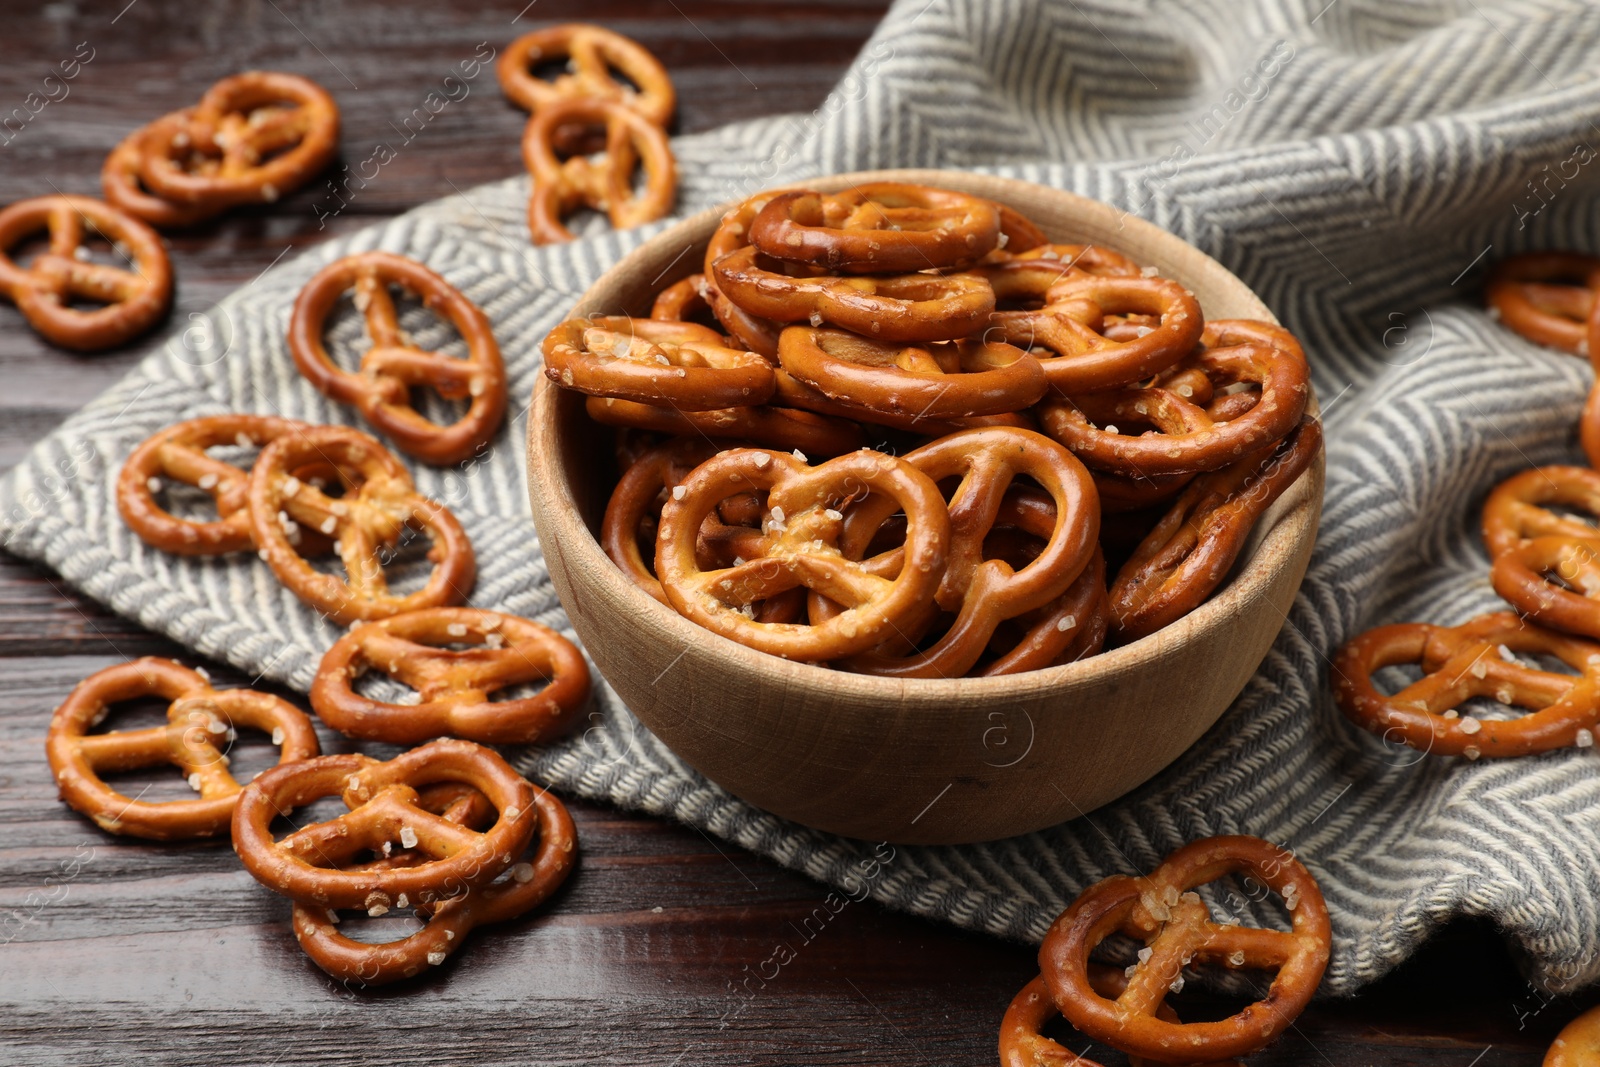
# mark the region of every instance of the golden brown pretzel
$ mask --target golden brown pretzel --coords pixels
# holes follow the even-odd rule
[[[303,423],[277,417],[241,414],[203,417],[175,424],[148,437],[127,457],[116,483],[117,507],[125,523],[154,548],[182,555],[214,555],[254,548],[247,508],[248,472],[206,454],[207,449],[220,446],[260,447],[282,435],[309,428]],[[213,497],[219,518],[209,521],[179,518],[162,508],[155,498],[158,490],[166,480],[198,488]]]
[[[323,656],[309,695],[313,708],[324,721],[347,735],[396,744],[414,744],[445,735],[488,744],[539,744],[560,735],[587,700],[591,686],[588,668],[576,645],[552,629],[512,615],[460,607],[422,609],[362,624],[349,631]],[[385,703],[358,694],[353,687],[354,680],[372,669],[396,678],[417,692],[416,704]],[[492,701],[492,693],[537,681],[549,682],[537,695]],[[463,650],[448,647],[457,643],[472,646]]]
[[[372,437],[348,428],[321,425],[280,436],[264,448],[251,472],[248,497],[251,532],[260,553],[282,583],[300,598],[342,626],[417,609],[462,603],[471,590],[476,572],[472,547],[458,521],[446,507],[419,494],[404,467]],[[424,587],[402,596],[390,592],[383,570],[383,556],[394,550],[407,527],[427,533],[433,544],[427,556],[435,565]],[[298,552],[295,540],[301,526],[334,539],[334,547],[344,566],[345,578],[318,571]],[[335,499],[291,473],[317,462],[331,466],[345,493]]]
[[[632,318],[626,315],[568,319],[552,329],[543,342],[546,376],[563,387],[593,395],[614,397],[649,404],[667,404],[679,410],[706,410],[763,404],[776,388],[772,365],[758,354],[728,347],[724,338],[711,329],[688,322]]]
[[[1600,538],[1600,526],[1549,509],[1548,504],[1586,512],[1600,520],[1600,472],[1589,468],[1569,466],[1550,466],[1525,470],[1497,485],[1486,500],[1482,515],[1483,537],[1491,559],[1520,546],[1527,540],[1554,535],[1584,538]]]
[[[249,727],[267,733],[280,750],[280,766],[316,756],[320,748],[309,717],[280,698],[246,689],[215,690],[205,676],[168,659],[146,657],[101,670],[80,682],[52,716],[45,748],[62,800],[108,832],[163,841],[203,838],[227,831],[241,786],[229,772],[225,750],[237,727]],[[100,772],[137,770],[167,763],[179,768],[201,796],[187,801],[159,802],[126,797],[101,780]],[[92,734],[88,731],[104,719],[112,704],[152,695],[169,701],[166,725],[133,731]]]
[[[1427,753],[1471,758],[1525,755],[1592,741],[1600,713],[1600,646],[1536,626],[1507,611],[1481,616],[1459,627],[1401,624],[1375,628],[1352,639],[1337,653],[1332,670],[1334,694],[1343,713],[1362,728]],[[1391,696],[1380,693],[1371,676],[1383,667],[1408,663],[1421,665],[1423,677]],[[1514,719],[1480,719],[1456,710],[1473,697],[1489,697],[1501,704],[1526,709],[1528,713]],[[1502,657],[1501,646],[1515,652],[1556,657],[1578,672],[1576,676],[1531,668]]]
[[[776,361],[781,325],[746,312],[718,290],[713,268],[716,261],[725,255],[748,246],[748,229],[755,216],[774,194],[764,193],[750,198],[726,212],[709,240],[702,261],[702,275],[705,280],[705,296],[709,307],[726,332],[740,345]]]
[[[832,399],[913,420],[1009,414],[1029,408],[1043,396],[1047,385],[1038,360],[1011,345],[974,339],[907,345],[878,342],[847,331],[799,325],[787,327],[780,337],[779,357],[784,371]]]
[[[1072,396],[1041,405],[1040,416],[1045,429],[1093,469],[1136,478],[1218,469],[1287,435],[1299,421],[1310,397],[1309,371],[1299,344],[1287,331],[1268,323],[1229,320],[1207,323],[1203,349],[1156,377],[1153,383]],[[1224,386],[1252,385],[1259,391],[1222,393]]]
[[[709,303],[706,280],[703,274],[696,273],[684,278],[658,293],[652,305],[650,318],[661,321],[689,322],[720,330],[720,322],[715,317]]]
[[[1099,1067],[1096,1063],[1065,1048],[1042,1033],[1047,1024],[1059,1015],[1042,975],[1029,982],[1010,1003],[1001,1024],[1000,1037],[1000,1067]],[[1127,988],[1128,979],[1124,971],[1102,964],[1090,962],[1088,972],[1090,985],[1101,996],[1111,999],[1119,997]],[[1156,1010],[1156,1018],[1176,1025],[1181,1022],[1174,1010],[1163,1001]],[[1230,1059],[1192,1067],[1244,1067],[1238,1060]],[[1150,1067],[1150,1060],[1135,1056],[1129,1059],[1130,1067]]]
[[[988,281],[996,296],[997,309],[991,318],[994,323],[1018,325],[1027,323],[1031,315],[1048,302],[1049,289],[1065,278],[1085,274],[1108,276],[1140,277],[1140,265],[1121,254],[1096,245],[1068,244],[1041,244],[1022,251],[1013,251],[1008,241],[1006,249],[994,251],[970,271]]]
[[[607,213],[614,228],[630,228],[662,217],[670,211],[676,194],[677,173],[675,160],[663,129],[624,105],[601,99],[567,98],[540,107],[527,124],[522,141],[523,158],[533,180],[527,221],[534,244],[560,243],[574,239],[562,219],[582,204]],[[564,160],[558,157],[558,132],[574,126],[605,127],[606,151],[597,162],[580,154]],[[644,168],[644,189],[636,193],[632,175],[639,164]]]
[[[1331,928],[1325,902],[1313,877],[1292,854],[1251,836],[1203,838],[1175,851],[1147,877],[1112,876],[1089,888],[1055,921],[1040,947],[1041,975],[1057,1008],[1072,1025],[1089,1037],[1161,1063],[1179,1064],[1247,1055],[1267,1045],[1297,1017],[1315,993],[1330,956]],[[1186,1024],[1162,1018],[1158,1012],[1169,990],[1190,962],[1234,969],[1246,967],[1276,971],[1268,991],[1262,999],[1224,1020]],[[1245,875],[1276,893],[1289,911],[1290,933],[1215,921],[1194,888],[1231,874]],[[1143,942],[1148,949],[1129,970],[1127,987],[1116,997],[1105,997],[1092,986],[1089,956],[1107,936],[1119,933]]]
[[[1556,535],[1533,538],[1503,552],[1494,558],[1490,578],[1495,591],[1526,616],[1545,626],[1588,637],[1600,638],[1600,538]]]
[[[0,210],[0,294],[13,302],[32,327],[54,344],[81,351],[96,351],[118,346],[147,331],[166,314],[172,298],[172,275],[168,256],[159,236],[146,223],[103,202],[80,196],[53,195],[17,201]],[[103,235],[127,261],[131,269],[109,266],[77,258],[84,248],[85,230]],[[50,246],[23,269],[10,256],[25,239],[48,229]],[[70,305],[77,300],[105,305],[87,311]]]
[[[833,397],[778,367],[775,372],[777,386],[772,404],[932,437],[980,426],[1003,425],[1037,431],[1038,425],[1029,412],[1021,411],[993,415],[951,418],[935,418],[912,411],[904,412],[871,407],[844,397]]]
[[[1223,582],[1260,515],[1314,463],[1323,443],[1320,422],[1305,416],[1296,430],[1287,437],[1223,469],[1198,476],[1119,571],[1109,590],[1115,629],[1127,641],[1148,635],[1195,609]]]
[[[804,263],[849,274],[901,274],[933,269],[956,269],[970,266],[995,249],[1001,232],[999,211],[992,202],[955,191],[905,183],[874,182],[827,195],[808,191],[783,192],[771,197],[749,224],[749,241],[761,252],[776,259]]]
[[[250,71],[222,79],[210,87],[182,124],[152,123],[141,140],[140,180],[151,195],[178,204],[216,212],[238,204],[272,202],[310,181],[331,161],[337,149],[340,113],[332,97],[316,83],[299,76],[276,72]]]
[[[1596,291],[1600,289],[1600,258],[1575,253],[1539,252],[1511,256],[1496,266],[1487,284],[1486,301],[1505,326],[1532,341],[1577,354],[1589,353],[1588,332]]]
[[[490,748],[457,739],[439,739],[383,762],[355,753],[317,757],[266,771],[253,780],[239,797],[232,823],[234,848],[249,873],[268,888],[298,902],[332,908],[362,908],[379,915],[391,908],[444,901],[489,883],[513,864],[531,842],[538,824],[533,787]],[[482,834],[432,813],[420,803],[419,790],[443,783],[462,783],[482,793],[498,814],[494,823]],[[339,795],[349,810],[332,820],[306,825],[277,841],[271,832],[272,821],[321,798]],[[345,869],[357,856],[395,843],[429,857],[414,866],[381,870]]]
[[[785,450],[797,450],[811,456],[836,456],[864,446],[866,439],[859,426],[846,419],[829,417],[808,411],[767,405],[735,407],[708,411],[687,411],[613,398],[590,396],[586,401],[586,412],[598,423],[703,439],[732,439]]]
[[[672,494],[662,510],[655,570],[670,604],[691,621],[761,651],[807,661],[836,659],[878,644],[926,608],[944,572],[950,526],[942,496],[931,480],[905,461],[864,449],[811,468],[790,454],[761,449],[737,449],[721,453],[700,465]],[[897,577],[883,578],[839,552],[844,508],[869,492],[893,501],[909,518],[902,566]],[[695,557],[698,535],[705,518],[727,497],[752,490],[767,490],[767,513],[760,533],[751,539],[742,563],[705,570]],[[846,611],[820,625],[760,623],[742,610],[802,585],[843,605]]]
[[[994,295],[987,282],[974,274],[939,274],[909,273],[896,275],[791,277],[766,268],[753,245],[744,247],[719,258],[711,268],[717,292],[748,313],[777,322],[831,324],[879,341],[933,341],[961,339],[983,328],[994,308]]]
[[[661,495],[684,480],[694,468],[717,452],[715,446],[701,439],[682,437],[673,439],[642,454],[623,473],[610,497],[601,527],[601,544],[608,556],[635,584],[664,605],[668,602],[653,572],[654,548],[647,559],[641,550],[640,529],[653,510],[658,519]]]
[[[376,250],[343,257],[320,270],[301,291],[294,304],[288,336],[289,348],[300,371],[324,396],[356,407],[367,421],[391,438],[402,452],[432,464],[451,465],[480,454],[499,427],[505,411],[507,386],[500,351],[487,316],[446,280],[416,260]],[[468,351],[465,359],[419,349],[400,328],[388,286],[397,285],[419,296],[427,308],[452,324],[460,334]],[[358,374],[341,370],[328,355],[322,339],[327,319],[342,294],[351,290],[373,345],[362,356]],[[412,388],[432,387],[443,398],[469,401],[468,411],[455,423],[443,427],[428,420],[411,405]]]
[[[1045,306],[1036,311],[999,315],[990,328],[991,334],[1026,349],[1046,349],[1040,358],[1052,390],[1066,396],[1131,384],[1167,369],[1191,353],[1202,332],[1204,321],[1196,298],[1176,282],[1158,277],[1112,277],[1085,273],[1067,276],[1050,288]],[[1127,341],[1114,340],[1103,332],[1106,317],[1129,314],[1159,316],[1158,323],[1142,335]]]
[[[565,882],[577,858],[577,837],[570,815],[555,796],[535,785],[532,791],[537,818],[537,837],[531,856],[514,865],[498,880],[437,903],[417,906],[418,917],[427,920],[421,930],[397,941],[378,944],[355,940],[340,933],[325,909],[296,902],[292,913],[296,938],[315,963],[333,977],[377,986],[417,975],[430,966],[440,966],[474,928],[515,919],[548,899]],[[453,817],[459,808],[436,813],[449,822],[467,822]],[[414,853],[389,866],[401,866],[422,859]]]
[[[1087,471],[1066,449],[1042,435],[1026,430],[997,427],[968,430],[946,436],[905,455],[904,460],[936,483],[960,479],[947,504],[950,528],[948,562],[932,601],[938,608],[957,616],[940,640],[909,656],[882,649],[850,657],[839,665],[854,671],[894,677],[958,677],[978,663],[999,623],[1048,605],[1066,593],[1091,560],[1099,530],[1099,506]],[[985,541],[996,524],[1008,490],[1019,477],[1028,477],[1041,488],[1053,504],[1050,526],[1043,529],[1044,548],[1020,568],[985,553]],[[881,524],[896,510],[896,501],[873,497],[851,509],[840,544],[848,558],[861,559]],[[876,574],[888,576],[903,572],[901,548],[863,564]],[[901,624],[904,635],[916,641],[924,626]]]
[[[575,98],[609,100],[632,109],[657,126],[667,127],[675,108],[675,91],[667,72],[653,54],[633,40],[599,26],[571,22],[531,32],[512,41],[497,61],[496,73],[505,95],[522,109],[533,112],[558,101]],[[569,68],[549,81],[533,76],[533,66],[565,58]],[[625,76],[627,83],[612,75],[613,68]]]
[[[225,206],[175,203],[153,195],[144,188],[140,174],[143,164],[143,144],[147,136],[168,140],[188,125],[194,110],[189,108],[165,115],[151,123],[132,132],[119,143],[106,158],[101,171],[102,190],[105,200],[114,207],[134,216],[159,229],[174,229],[192,226],[212,218],[224,211]]]

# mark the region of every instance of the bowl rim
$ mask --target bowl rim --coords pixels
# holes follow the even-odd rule
[[[1277,569],[1249,565],[1270,553],[1287,566],[1302,535],[1314,538],[1321,511],[1325,449],[1259,520],[1223,587],[1187,615],[1141,639],[1072,663],[996,677],[892,678],[828,669],[826,665],[790,660],[757,650],[693,623],[634,584],[608,557],[583,517],[576,497],[564,479],[547,479],[543,473],[559,474],[561,463],[541,447],[540,436],[547,431],[555,441],[554,409],[563,391],[540,370],[534,389],[526,436],[529,495],[542,496],[551,515],[566,512],[585,535],[575,545],[569,537],[558,550],[563,556],[582,555],[584,564],[603,564],[598,571],[630,602],[689,649],[700,643],[714,649],[728,669],[766,673],[777,683],[823,688],[862,700],[915,698],[917,702],[959,708],[962,698],[1029,697],[1050,690],[1096,684],[1146,668],[1168,646],[1215,638],[1244,605],[1269,599]],[[1009,203],[1024,190],[1043,190],[1076,216],[1131,232],[1138,239],[1170,250],[1169,259],[1194,259],[1199,267],[1209,264],[1223,283],[1235,286],[1258,318],[1277,324],[1277,319],[1256,293],[1214,258],[1165,229],[1104,202],[1034,182],[954,169],[889,169],[846,173],[761,188],[829,190],[867,182],[894,181],[934,184],[958,175],[959,189]],[[566,316],[619,313],[592,306],[594,292],[613,283],[637,262],[678,259],[706,239],[696,235],[742,201],[742,197],[702,210],[665,229],[626,254],[595,280]],[[1311,386],[1307,412],[1320,417],[1320,405]]]

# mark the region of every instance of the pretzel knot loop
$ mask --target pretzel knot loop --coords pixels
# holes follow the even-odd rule
[[[366,420],[394,440],[401,450],[426,462],[445,465],[461,462],[482,451],[499,426],[505,410],[507,389],[502,359],[487,316],[441,276],[415,260],[384,252],[370,252],[345,257],[320,270],[297,296],[290,324],[288,343],[299,371],[325,396],[356,406]],[[465,359],[422,349],[401,329],[389,286],[394,284],[421,297],[425,306],[448,321],[460,333],[468,351]],[[359,373],[348,373],[335,365],[322,342],[326,321],[340,296],[351,289],[373,345],[362,355]],[[470,402],[461,419],[445,427],[432,422],[411,406],[411,389],[429,386],[446,399]]]
[[[784,371],[832,399],[917,420],[1007,414],[1027,408],[1045,394],[1045,377],[1037,359],[1008,344],[975,340],[936,342],[918,346],[879,343],[841,330],[791,325],[781,334],[779,354]]]
[[[211,206],[175,203],[150,194],[144,186],[141,176],[144,157],[144,142],[148,136],[166,142],[186,129],[194,110],[187,108],[166,115],[129,133],[108,155],[102,167],[101,181],[104,198],[110,205],[160,229],[182,228],[192,226],[214,217],[226,209],[226,205]]]
[[[1336,701],[1347,717],[1367,730],[1424,752],[1470,758],[1519,756],[1576,744],[1593,744],[1593,731],[1600,718],[1600,645],[1538,627],[1507,611],[1482,616],[1455,628],[1412,623],[1378,627],[1351,640],[1339,652],[1332,669]],[[1383,695],[1373,681],[1373,674],[1383,667],[1409,663],[1420,665],[1424,676],[1392,695]],[[1529,712],[1516,719],[1479,719],[1456,710],[1472,698],[1489,698],[1501,704]],[[1515,659],[1516,652],[1554,657],[1577,673],[1565,674],[1526,666]]]
[[[533,184],[528,217],[530,232],[536,244],[572,241],[573,235],[561,221],[582,204],[607,213],[613,226],[620,229],[639,225],[666,215],[674,204],[677,167],[664,131],[632,109],[604,99],[568,98],[540,107],[526,125],[521,147]],[[558,154],[558,130],[576,125],[604,127],[607,136],[604,155],[592,158],[578,154],[564,160]],[[634,191],[634,171],[641,165],[644,171],[643,191]]]
[[[750,223],[749,241],[764,254],[783,260],[805,263],[847,273],[901,273],[968,267],[996,248],[1002,228],[996,205],[975,196],[913,184],[876,182],[831,195],[805,191],[782,193],[772,197]]]
[[[1512,256],[1496,266],[1486,287],[1486,299],[1504,325],[1532,341],[1577,354],[1595,355],[1589,348],[1589,332],[1596,292],[1600,290],[1600,259],[1575,253],[1543,252]]]
[[[94,351],[117,346],[148,330],[167,312],[173,291],[169,259],[158,235],[143,222],[103,202],[80,196],[53,195],[17,201],[0,210],[0,293],[13,302],[30,324],[51,342],[75,350]],[[113,244],[127,264],[127,268],[88,261],[85,240],[88,233],[97,233]],[[48,230],[49,246],[24,269],[10,255],[26,238]],[[74,300],[104,305],[89,310],[70,306]]]
[[[589,695],[589,672],[576,646],[551,629],[511,615],[468,608],[432,608],[359,625],[339,640],[322,660],[310,693],[311,704],[324,721],[348,735],[398,744],[413,744],[446,735],[489,744],[530,744],[550,739],[569,723]],[[416,690],[417,703],[406,705],[373,700],[354,692],[353,681],[371,668],[383,672]],[[492,702],[492,693],[536,681],[550,682],[538,695]],[[453,650],[452,643],[470,646]]]
[[[959,478],[947,508],[951,527],[949,563],[920,626],[905,629],[903,637],[915,639],[928,629],[938,608],[957,616],[941,639],[916,654],[898,656],[879,650],[847,659],[842,666],[867,673],[903,677],[957,677],[975,665],[1001,622],[1042,607],[1065,594],[1091,560],[1099,530],[1099,508],[1088,473],[1066,449],[1039,434],[1021,429],[999,427],[955,432],[905,455],[904,460],[936,483]],[[997,524],[1009,488],[1024,475],[1041,485],[1049,502],[1047,523],[1040,530],[1047,542],[1031,560],[1018,568],[986,552],[985,542]],[[845,522],[844,550],[857,558],[895,508],[894,502],[874,497],[853,509]],[[902,549],[893,549],[867,564],[877,573],[891,574],[901,569]]]
[[[475,557],[464,530],[449,509],[417,492],[406,469],[374,439],[358,431],[333,426],[310,427],[278,438],[262,450],[251,473],[248,500],[252,535],[265,561],[288,589],[341,625],[381,618],[420,608],[444,606],[464,601],[475,578]],[[427,557],[435,564],[423,588],[401,595],[390,591],[383,563],[396,554],[407,530],[424,532],[433,541]],[[344,578],[315,569],[299,551],[303,531],[330,537],[344,567]],[[336,478],[344,494],[334,497],[292,472],[324,464]]]
[[[1266,1045],[1302,1011],[1317,988],[1330,956],[1331,926],[1321,891],[1307,869],[1289,853],[1251,836],[1204,838],[1174,852],[1148,877],[1113,876],[1089,888],[1055,921],[1040,947],[1039,960],[1043,979],[1057,1008],[1072,1025],[1091,1038],[1159,1063],[1182,1064],[1246,1055]],[[1192,963],[1276,971],[1266,996],[1224,1020],[1186,1024],[1160,1017],[1165,996]],[[1232,874],[1246,876],[1275,893],[1290,913],[1291,931],[1285,932],[1216,921],[1194,889]],[[1101,995],[1091,980],[1089,955],[1106,937],[1118,933],[1137,939],[1148,949],[1128,971],[1126,988],[1113,998]]]
[[[1067,396],[1123,386],[1166,370],[1191,353],[1203,330],[1204,320],[1195,296],[1170,279],[1070,273],[1049,288],[1044,305],[1039,310],[996,315],[990,328],[1002,339],[1031,351],[1043,350],[1040,356],[1051,390]],[[1154,324],[1128,339],[1115,339],[1106,328],[1107,316],[1152,315]]]
[[[260,447],[290,432],[306,428],[304,424],[271,416],[227,415],[203,417],[176,424],[149,437],[132,452],[121,469],[116,488],[117,505],[124,520],[144,541],[164,551],[187,555],[214,555],[254,548],[247,507],[248,473],[206,452],[217,446]],[[212,497],[219,517],[214,521],[202,521],[174,516],[157,502],[157,492],[168,481],[197,488]]]
[[[489,883],[513,864],[531,842],[538,825],[534,788],[492,750],[468,741],[444,738],[411,750],[384,763],[359,754],[324,756],[264,772],[244,789],[233,815],[233,846],[250,874],[267,887],[298,902],[330,908],[361,908],[376,916],[392,908],[447,900]],[[481,833],[428,811],[418,790],[449,782],[477,789],[498,814],[493,823]],[[349,811],[329,821],[307,825],[277,841],[271,831],[272,821],[316,800],[339,795]],[[391,869],[349,868],[363,853],[384,851],[397,843],[423,857],[416,865]]]
[[[1550,466],[1523,471],[1499,484],[1486,500],[1482,515],[1483,538],[1491,558],[1495,559],[1533,539],[1549,536],[1592,539],[1600,535],[1600,470],[1572,466]],[[1550,505],[1587,513],[1595,521],[1586,521],[1557,512]]]
[[[689,619],[761,651],[804,661],[834,659],[876,645],[926,607],[944,573],[950,526],[942,497],[933,481],[909,464],[889,455],[863,450],[811,467],[790,455],[756,448],[719,453],[694,470],[664,505],[658,537],[656,571],[669,603]],[[897,577],[883,577],[839,551],[845,508],[870,493],[882,494],[907,516],[904,562]],[[762,530],[745,548],[746,555],[731,566],[702,569],[696,557],[696,539],[706,518],[724,499],[755,490],[769,493]],[[751,606],[802,585],[844,606],[841,614],[819,625],[756,622]]]
[[[243,689],[216,691],[204,676],[169,659],[146,657],[99,671],[80,683],[51,717],[46,752],[63,800],[108,832],[158,840],[185,840],[225,833],[241,788],[229,771],[225,750],[238,726],[266,732],[280,749],[281,765],[315,756],[319,750],[314,728],[303,713],[278,697]],[[101,780],[100,772],[137,770],[167,763],[177,767],[201,796],[187,801],[159,802],[126,797]],[[166,725],[142,730],[90,734],[114,703],[155,695],[169,701]]]
[[[306,183],[330,162],[338,145],[339,113],[331,95],[306,78],[276,72],[250,71],[217,81],[185,117],[162,119],[144,129],[139,178],[153,196],[199,213],[214,213],[238,204],[270,202]]]
[[[890,275],[841,277],[837,276],[791,277],[768,268],[754,246],[746,245],[718,259],[712,268],[716,292],[748,313],[777,322],[809,322],[814,325],[831,324],[879,341],[935,341],[961,339],[982,328],[994,308],[994,294],[986,281],[976,275],[907,273]]]
[[[475,927],[512,920],[547,900],[566,879],[576,860],[576,832],[569,814],[559,800],[543,789],[531,787],[537,822],[536,842],[528,858],[510,867],[498,880],[432,904],[416,903],[416,915],[426,921],[423,929],[392,943],[368,943],[341,934],[326,908],[296,902],[292,911],[296,939],[315,963],[332,976],[377,986],[417,975],[427,967],[441,965]],[[484,796],[468,786],[442,785],[419,790],[418,805],[448,822],[478,830],[494,812]],[[413,866],[426,860],[426,855],[415,849],[402,849],[365,867],[377,871]]]
[[[1149,477],[1213,470],[1227,465],[1289,434],[1300,420],[1309,398],[1309,371],[1300,346],[1288,332],[1270,325],[1239,320],[1220,320],[1206,324],[1203,349],[1156,377],[1152,383],[1082,394],[1044,404],[1040,415],[1047,430],[1093,468],[1126,476]]]
[[[543,345],[547,376],[565,387],[593,395],[608,396],[645,403],[666,403],[680,410],[707,410],[765,403],[775,389],[773,366],[759,354],[727,347],[723,337],[711,329],[691,323],[599,315],[589,319],[567,319],[548,334]]]
[[[666,70],[648,50],[626,37],[597,26],[585,24],[564,24],[525,34],[511,43],[497,62],[497,76],[504,92],[515,104],[531,112],[569,99],[601,99],[628,107],[656,125],[666,127],[675,108],[675,91]],[[567,58],[569,68],[548,81],[535,76],[532,67]],[[619,80],[611,71],[620,72],[627,80]]]

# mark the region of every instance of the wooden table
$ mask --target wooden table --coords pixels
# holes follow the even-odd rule
[[[0,553],[0,1063],[373,1063],[886,1064],[993,1064],[997,1023],[1010,997],[1035,971],[1032,950],[853,903],[809,941],[799,925],[824,898],[824,887],[686,827],[574,802],[582,864],[553,906],[495,936],[483,936],[427,980],[370,994],[333,983],[301,956],[288,931],[288,904],[254,884],[225,845],[156,846],[104,835],[56,801],[41,745],[50,711],[86,673],[139,654],[186,655],[181,649],[67,590],[53,574]],[[16,5],[0,35],[0,116],[21,105],[58,62],[93,55],[55,100],[0,140],[0,202],[57,191],[98,195],[98,170],[106,151],[132,127],[187,103],[216,78],[252,66],[301,72],[331,89],[344,109],[343,159],[356,162],[482,41],[496,48],[538,23],[583,18],[635,36],[666,62],[679,88],[681,131],[818,105],[887,6],[884,0],[634,0],[514,0],[470,12],[448,3],[276,0],[113,0],[95,5]],[[1315,1005],[1284,1040],[1252,1064],[1535,1065],[1556,1029],[1583,1005],[1546,1001],[1526,985],[1486,924],[1456,924],[1363,998]],[[317,221],[322,185],[170,239],[178,285],[175,319],[205,308],[285,255],[469,185],[518,173],[522,119],[486,75],[325,226]],[[77,357],[42,343],[8,305],[0,309],[0,470],[15,463],[33,441],[132,367],[141,348]],[[773,981],[746,980],[781,942],[796,956]],[[1227,1007],[1186,993],[1185,1014]],[[223,683],[245,680],[212,663]],[[1107,1065],[1126,1060],[1097,1048]]]

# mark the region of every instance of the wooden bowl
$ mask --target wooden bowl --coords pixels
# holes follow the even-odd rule
[[[609,430],[588,420],[581,396],[539,379],[527,433],[531,507],[552,580],[575,628],[600,671],[648,728],[705,777],[760,808],[805,825],[858,838],[906,843],[964,843],[1008,837],[1083,815],[1129,792],[1168,765],[1212,726],[1255,671],[1282,627],[1309,560],[1321,503],[1324,470],[1320,459],[1265,514],[1229,582],[1189,616],[1139,641],[1082,662],[1007,677],[943,680],[898,680],[846,673],[759,653],[689,622],[633,585],[604,554],[596,538],[614,476]],[[1022,210],[1056,241],[1103,244],[1182,282],[1196,294],[1208,318],[1273,319],[1268,309],[1240,280],[1199,250],[1155,226],[1096,201],[1022,182],[955,171],[904,170],[841,175],[806,183],[824,192],[879,179],[933,184],[974,193]],[[654,292],[700,269],[704,247],[725,207],[688,218],[630,253],[587,292],[571,314],[648,314]]]

